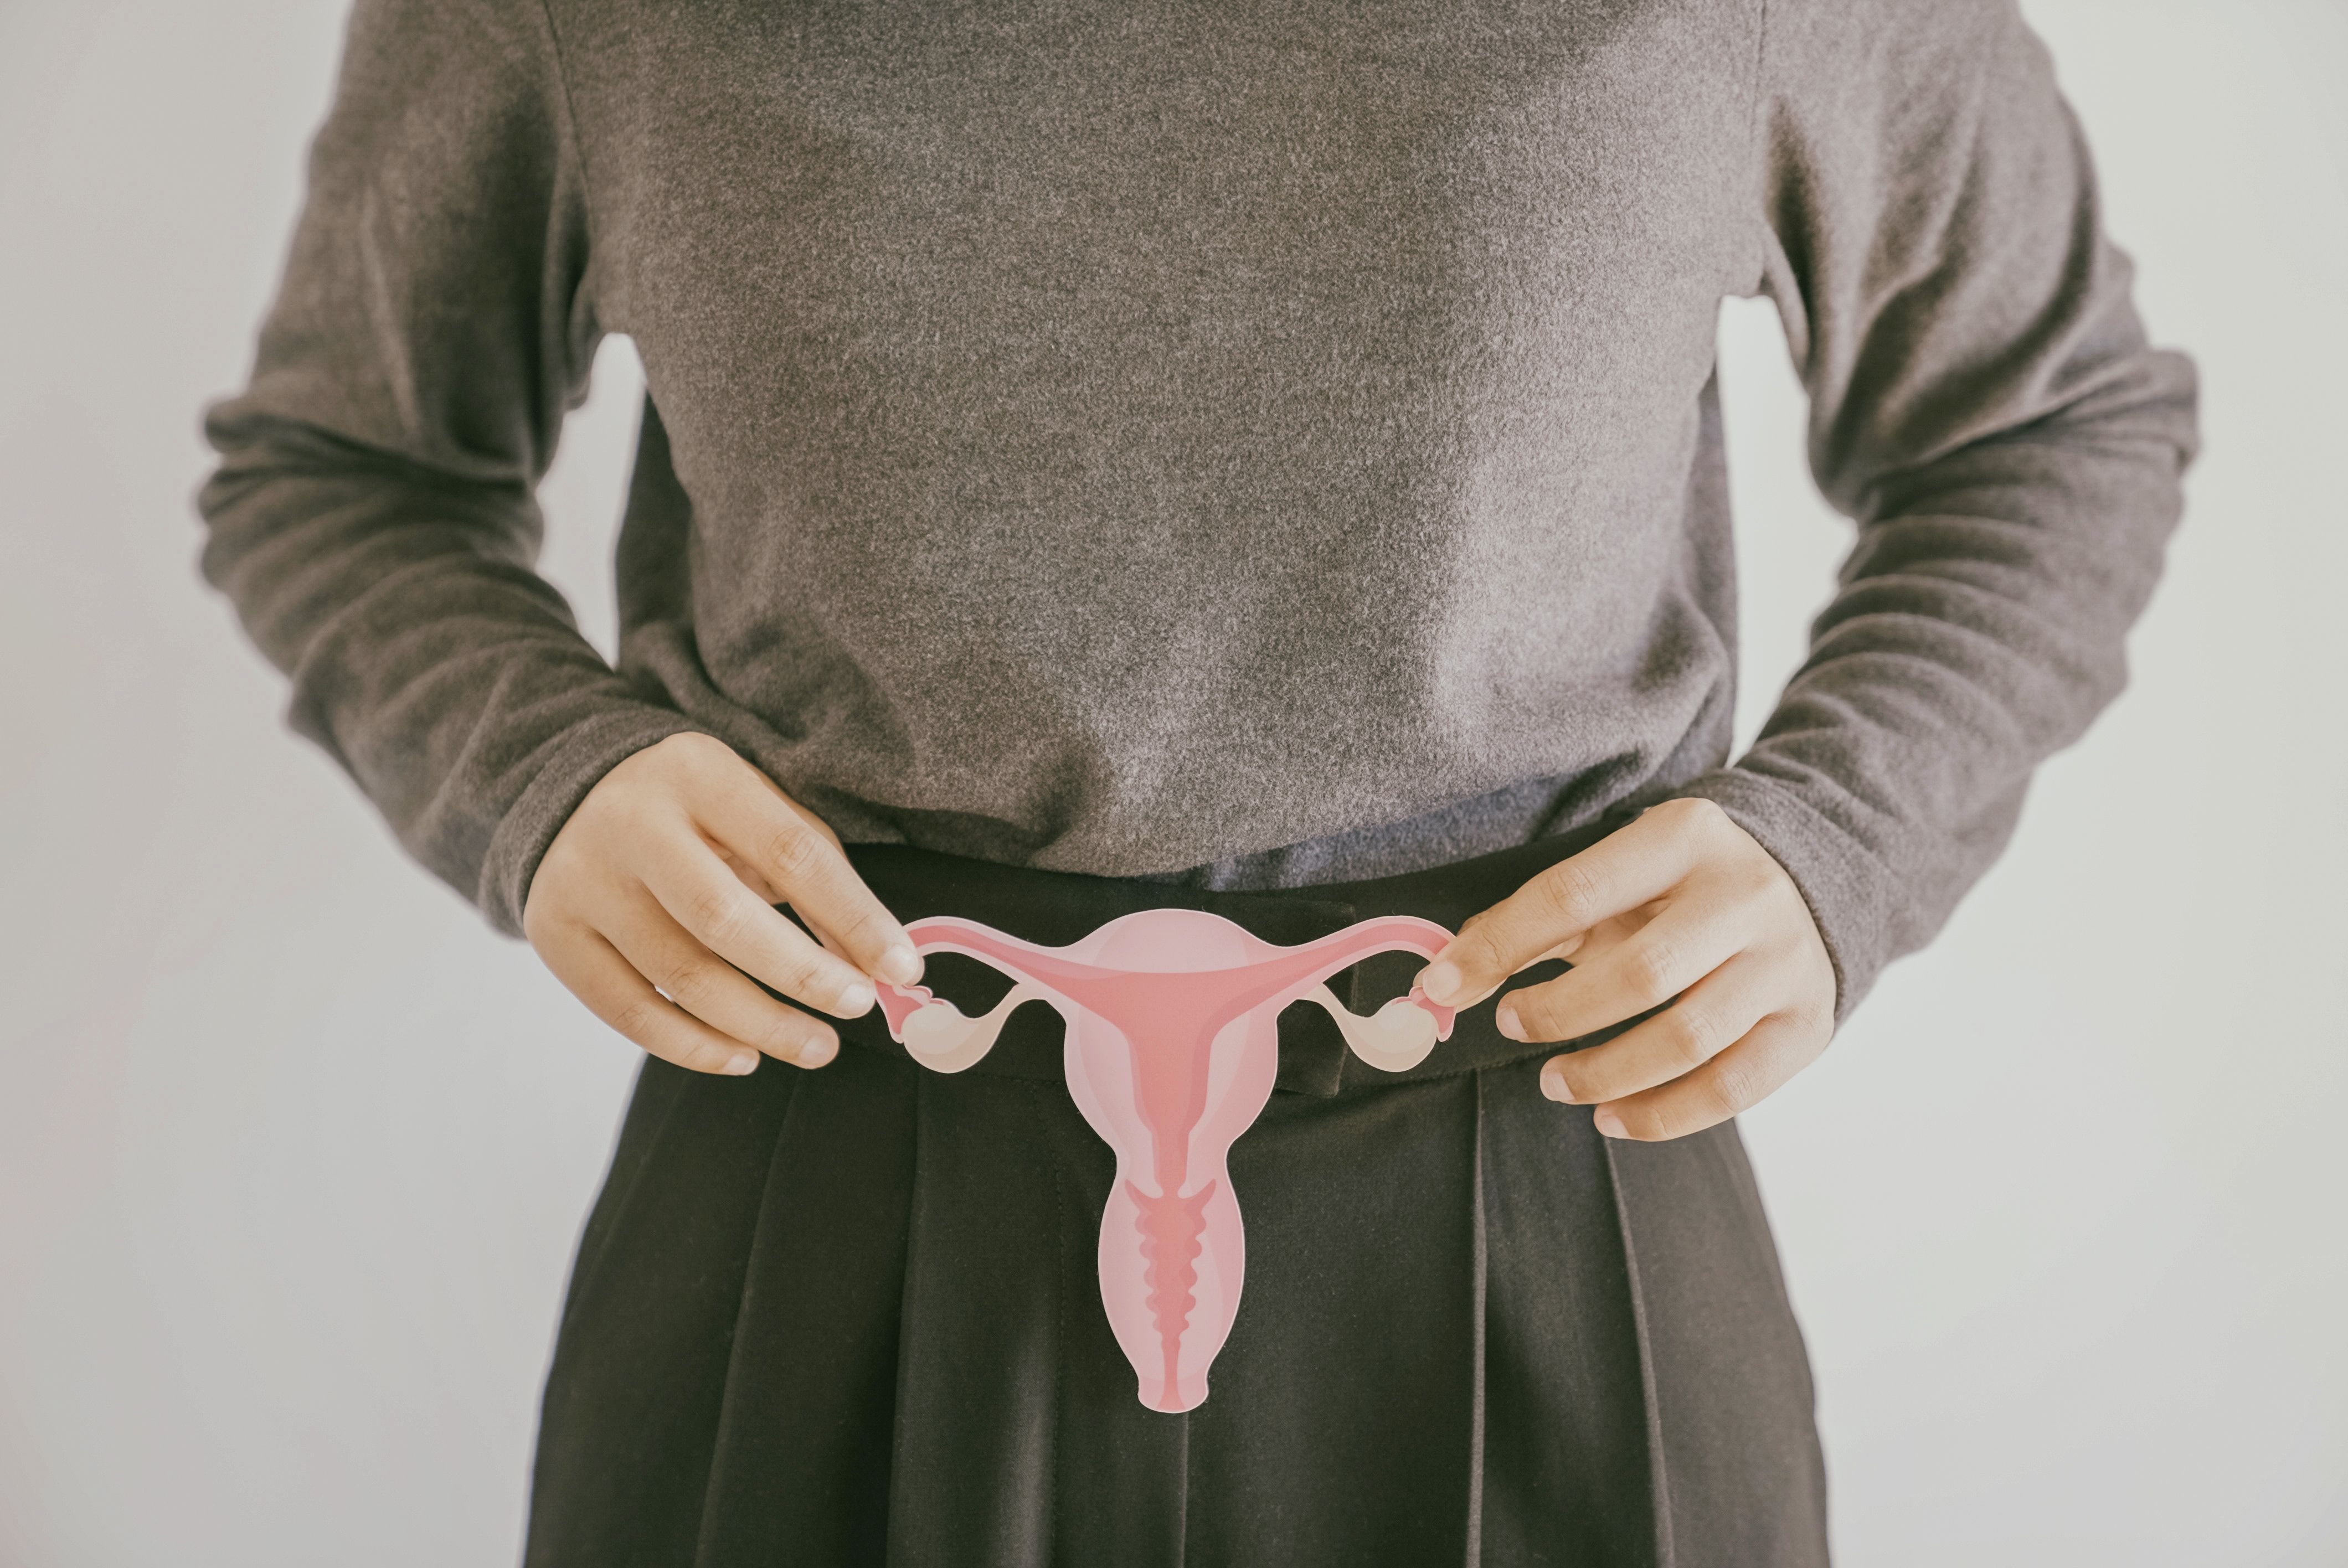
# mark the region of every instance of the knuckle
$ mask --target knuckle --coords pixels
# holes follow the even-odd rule
[[[1725,1029],[1718,1016],[1708,1009],[1691,1006],[1681,1006],[1665,1014],[1665,1037],[1683,1069],[1696,1067],[1716,1056],[1724,1044]]]
[[[1539,908],[1550,919],[1575,931],[1595,922],[1602,901],[1602,888],[1596,876],[1586,866],[1567,860],[1552,869],[1537,881]]]
[[[638,753],[647,759],[641,766],[633,757],[605,774],[584,799],[573,817],[584,822],[588,829],[604,832],[636,828],[649,821],[658,802],[664,798],[665,784],[652,774],[658,774],[646,753]]]
[[[1818,1060],[1828,1049],[1834,1036],[1830,1008],[1815,1009],[1805,1008],[1786,1015],[1790,1032],[1784,1038],[1782,1054],[1791,1071],[1798,1071]]]
[[[827,974],[823,954],[793,946],[776,955],[762,969],[762,974],[774,989],[804,1001],[814,1001]]]
[[[687,731],[668,736],[646,750],[648,759],[691,773],[705,771],[722,755],[731,756],[731,749],[714,737],[698,732]]]
[[[741,934],[746,919],[746,911],[740,899],[729,889],[714,886],[696,891],[689,902],[690,928],[716,943],[726,943]]]
[[[800,825],[777,830],[769,840],[767,848],[767,857],[774,871],[786,882],[801,880],[814,872],[823,863],[825,845],[819,835]]]
[[[1475,976],[1489,973],[1499,963],[1499,948],[1494,934],[1496,925],[1488,922],[1481,927],[1473,926],[1464,930],[1449,956],[1465,975]]]
[[[1725,1064],[1701,1084],[1695,1107],[1704,1114],[1704,1125],[1710,1125],[1733,1116],[1748,1108],[1761,1098],[1760,1084],[1753,1074],[1734,1064]]]
[[[656,751],[647,750],[624,758],[602,775],[582,799],[582,807],[608,807],[634,798],[645,792],[645,775],[658,772],[659,756]]]
[[[660,990],[682,1004],[706,991],[714,976],[709,963],[692,955],[680,953],[670,957],[659,966],[659,973],[648,976]]]
[[[1791,897],[1797,905],[1801,899],[1789,876],[1776,860],[1755,843],[1750,853],[1734,856],[1735,886],[1748,896],[1757,897]]]
[[[1807,909],[1784,871],[1763,853],[1759,857],[1736,861],[1723,876],[1726,897],[1765,932],[1778,937],[1788,936],[1797,929],[1795,916],[1807,917]]]
[[[1648,1112],[1632,1126],[1632,1137],[1644,1142],[1666,1142],[1693,1132],[1710,1123],[1703,1112],[1684,1106]]]
[[[615,1008],[608,1020],[616,1032],[641,1046],[650,1049],[659,1011],[650,999],[633,999]]]
[[[1802,1061],[1808,1061],[1826,1049],[1834,1033],[1834,990],[1827,990],[1827,996],[1803,992],[1765,1021],[1781,1021],[1789,1031],[1791,1049]]]
[[[1443,956],[1457,968],[1470,987],[1487,980],[1500,966],[1499,950],[1494,932],[1505,929],[1505,923],[1488,910],[1464,921]]]
[[[1633,947],[1624,956],[1624,978],[1635,992],[1652,1004],[1673,993],[1678,968],[1677,955],[1671,945],[1659,939],[1652,939]]]
[[[877,945],[877,935],[884,919],[880,910],[859,899],[827,922],[838,938],[852,948]]]
[[[1714,835],[1733,824],[1723,807],[1708,797],[1689,796],[1675,798],[1654,808],[1670,825],[1681,830]]]

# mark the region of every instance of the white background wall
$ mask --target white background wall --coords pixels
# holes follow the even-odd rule
[[[299,194],[300,151],[325,105],[342,7],[309,0],[0,0],[0,1566],[510,1563],[519,1540],[534,1404],[571,1246],[601,1173],[635,1057],[467,907],[407,864],[343,777],[278,727],[283,689],[194,577],[198,406],[240,383]],[[1894,968],[1822,1063],[1746,1120],[1818,1370],[1843,1564],[2340,1564],[2348,1562],[2348,918],[2344,712],[2348,301],[2348,7],[2323,0],[2031,0],[2106,171],[2113,231],[2142,262],[2141,302],[2157,336],[2192,350],[2205,372],[2208,446],[2167,581],[2135,640],[2135,687],[2038,785],[2016,844],[1931,952]],[[1746,589],[1747,736],[1800,648],[1846,537],[1800,468],[1798,397],[1768,308],[1734,307],[1722,331]],[[623,343],[607,353],[551,481],[549,567],[608,646],[608,557],[641,374]]]

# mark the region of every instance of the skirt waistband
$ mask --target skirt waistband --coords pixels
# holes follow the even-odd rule
[[[1407,914],[1452,928],[1512,893],[1530,877],[1622,825],[1633,812],[1609,813],[1581,827],[1448,865],[1375,879],[1258,891],[1220,891],[1140,878],[1105,877],[1000,865],[902,845],[850,845],[849,860],[882,903],[902,921],[948,915],[976,920],[1031,942],[1054,947],[1073,943],[1108,921],[1148,908],[1202,909],[1231,920],[1266,941],[1288,947],[1306,943],[1372,917]],[[1294,1004],[1281,1015],[1278,1089],[1322,1097],[1458,1073],[1558,1051],[1558,1044],[1527,1044],[1498,1034],[1489,998],[1457,1015],[1452,1035],[1417,1066],[1401,1072],[1383,1072],[1353,1056],[1327,1013],[1309,1004]],[[993,1049],[969,1072],[1062,1081],[1062,1020],[1048,1005],[1030,1004],[1011,1012]],[[1369,1015],[1392,998],[1406,995],[1424,960],[1406,951],[1374,955],[1331,978],[1327,985],[1356,1014]],[[972,1017],[990,1009],[1010,990],[1011,978],[958,953],[936,953],[927,958],[923,985]],[[844,1043],[910,1060],[878,1010],[835,1024]],[[1534,983],[1563,971],[1553,960],[1527,969],[1514,984]]]

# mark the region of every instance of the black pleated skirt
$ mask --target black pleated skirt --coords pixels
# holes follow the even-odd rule
[[[1350,1058],[1325,1015],[1300,1005],[1282,1015],[1280,1085],[1229,1159],[1248,1237],[1245,1289],[1203,1405],[1183,1416],[1146,1410],[1101,1307],[1096,1257],[1115,1158],[1070,1102],[1059,1065],[1060,1020],[1044,1006],[1020,1008],[985,1061],[952,1077],[913,1064],[873,1015],[843,1027],[839,1058],[813,1073],[769,1063],[745,1080],[697,1075],[647,1060],[577,1256],[543,1403],[526,1561],[548,1568],[699,1564],[1115,1565],[1814,1564],[1826,1561],[1823,1476],[1807,1365],[1753,1176],[1733,1124],[1665,1144],[1619,1143],[1537,1091],[1539,1064],[1555,1051],[1498,1036],[1485,1002],[1416,1070],[1387,1075]],[[1578,834],[1405,877],[1251,895],[1014,869],[901,848],[856,848],[858,869],[901,918],[955,913],[1055,946],[1139,907],[1208,907],[1278,943],[1302,942],[1375,914],[1413,913],[1453,927],[1591,836]],[[1418,958],[1368,958],[1331,986],[1363,1013],[1407,989]],[[930,958],[927,984],[974,1014],[1011,982],[950,954]]]

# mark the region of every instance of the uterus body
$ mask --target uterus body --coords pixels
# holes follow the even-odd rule
[[[1266,943],[1233,922],[1205,911],[1165,907],[1124,915],[1066,948],[1041,947],[952,916],[916,920],[906,928],[919,952],[962,952],[1011,976],[1016,984],[990,1012],[973,1020],[921,987],[881,986],[880,999],[891,1032],[916,1061],[939,1072],[961,1072],[987,1054],[1011,1010],[1034,999],[1051,1005],[1066,1020],[1065,1076],[1078,1111],[1116,1153],[1117,1172],[1102,1220],[1098,1257],[1102,1300],[1114,1334],[1138,1377],[1140,1402],[1156,1411],[1185,1412],[1206,1399],[1208,1368],[1231,1330],[1244,1278],[1245,1249],[1241,1215],[1228,1176],[1228,1150],[1264,1108],[1278,1071],[1278,1014],[1297,1000],[1313,1000],[1330,1012],[1356,1056],[1388,1072],[1416,1067],[1451,1030],[1454,1014],[1416,989],[1365,1018],[1348,1010],[1325,986],[1329,977],[1372,953],[1404,949],[1431,959],[1451,938],[1442,926],[1405,916],[1373,918],[1295,948]]]

